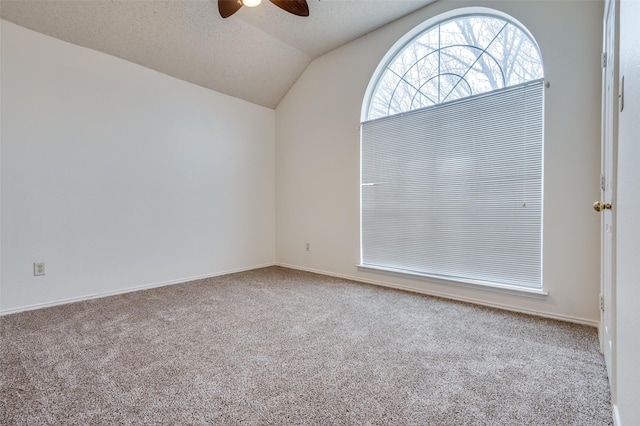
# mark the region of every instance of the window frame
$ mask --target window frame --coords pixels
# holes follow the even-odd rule
[[[433,274],[400,270],[378,266],[363,264],[363,228],[362,211],[363,205],[362,192],[362,130],[360,134],[360,223],[360,252],[358,270],[378,273],[405,278],[412,278],[476,289],[481,288],[491,291],[528,297],[544,299],[549,293],[545,290],[544,269],[544,168],[544,131],[543,129],[542,150],[542,178],[541,197],[542,201],[540,226],[541,288],[529,288],[489,282],[474,279],[454,278]],[[439,14],[423,22],[402,36],[387,52],[378,65],[369,82],[362,105],[361,116],[361,123],[377,119],[370,119],[369,115],[372,103],[377,87],[387,68],[408,45],[435,26],[460,18],[472,16],[485,16],[502,19],[511,24],[527,35],[539,52],[544,80],[544,66],[543,53],[535,38],[527,28],[510,15],[494,9],[479,7],[468,7],[455,9]],[[545,103],[543,95],[542,106],[542,121],[544,130],[544,119]],[[489,95],[491,91],[481,93],[475,96]],[[399,114],[410,113],[410,110]],[[386,117],[390,117],[396,114],[391,114]]]
[[[542,66],[544,71],[544,59],[540,48],[536,40],[530,31],[521,23],[511,16],[503,12],[493,9],[482,7],[468,7],[464,8],[460,8],[441,13],[423,22],[412,29],[404,35],[395,43],[391,46],[376,68],[369,81],[362,104],[361,115],[361,123],[371,120],[369,114],[373,97],[385,70],[398,54],[423,33],[435,26],[458,18],[462,18],[472,16],[482,16],[495,17],[503,19],[516,27],[528,36],[540,53]]]

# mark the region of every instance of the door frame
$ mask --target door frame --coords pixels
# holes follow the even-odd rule
[[[600,348],[604,356],[612,395],[612,401],[615,401],[615,389],[614,382],[616,375],[616,298],[615,286],[616,280],[616,217],[615,210],[617,202],[616,190],[617,162],[617,138],[619,105],[618,101],[619,79],[618,51],[619,37],[619,0],[605,0],[603,19],[603,52],[607,53],[603,65],[602,88],[601,164],[601,182],[600,200],[605,203],[611,203],[612,209],[601,211],[601,274],[600,278],[601,286],[601,302],[599,336],[600,340]],[[607,92],[607,83],[611,84],[610,92]]]

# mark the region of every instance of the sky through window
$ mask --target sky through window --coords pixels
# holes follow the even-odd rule
[[[459,17],[441,22],[429,28],[411,40],[392,58],[381,74],[370,103],[368,119],[374,119],[431,106],[543,78],[542,60],[538,48],[529,35],[512,22],[495,16],[474,15]]]

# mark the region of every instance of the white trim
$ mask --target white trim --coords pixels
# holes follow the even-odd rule
[[[429,280],[467,288],[475,288],[482,287],[484,290],[539,299],[545,299],[549,293],[541,289],[540,290],[482,281],[476,280],[450,277],[420,273],[396,269],[370,265],[360,264],[356,266],[358,270],[388,274],[397,276],[422,279],[427,279]]]
[[[422,22],[409,31],[396,42],[387,52],[379,63],[369,81],[365,94],[361,109],[361,122],[368,120],[368,116],[371,100],[380,78],[384,70],[400,51],[420,35],[439,23],[470,15],[481,15],[494,16],[505,20],[514,25],[527,34],[540,53],[544,74],[544,64],[541,50],[537,41],[529,29],[516,19],[507,13],[491,8],[473,6],[453,9],[443,12]]]
[[[416,287],[400,285],[382,281],[372,280],[354,276],[334,273],[326,271],[278,262],[272,262],[248,267],[191,277],[143,285],[124,289],[93,294],[26,306],[0,311],[0,316],[8,315],[21,312],[105,297],[164,286],[184,283],[196,280],[209,278],[273,266],[277,266],[360,282],[417,293],[486,306],[553,319],[595,327],[600,326],[597,321],[589,320],[570,316],[518,308],[503,304],[488,302],[473,298],[457,296],[441,292],[421,289]],[[620,426],[617,406],[614,405],[614,420],[618,418],[618,423],[613,424]]]
[[[618,408],[619,407],[615,404],[613,404],[613,425],[616,426],[622,426],[621,419],[620,421],[620,416]]]
[[[274,262],[257,265],[219,272],[197,276],[190,277],[132,287],[122,289],[91,294],[42,303],[4,310],[0,310],[0,316],[8,315],[21,312],[56,306],[65,304],[117,295],[129,293],[137,291],[167,286],[169,285],[180,284],[192,281],[252,270],[266,267],[275,266]]]
[[[335,273],[278,262],[277,266],[325,275],[354,281],[369,284],[396,289],[454,300],[515,312],[521,313],[578,324],[594,327],[598,326],[598,321],[565,315],[526,309],[518,308],[505,304],[489,302],[475,298],[458,296],[436,291],[423,289],[410,286],[400,285],[388,282],[367,279],[360,277]]]

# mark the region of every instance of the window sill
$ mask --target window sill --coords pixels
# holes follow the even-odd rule
[[[502,284],[481,281],[461,279],[443,276],[425,274],[398,269],[388,268],[370,265],[358,264],[357,267],[359,271],[382,273],[400,277],[435,281],[436,283],[483,290],[520,296],[539,299],[544,299],[548,296],[548,292],[541,290],[525,288]]]

